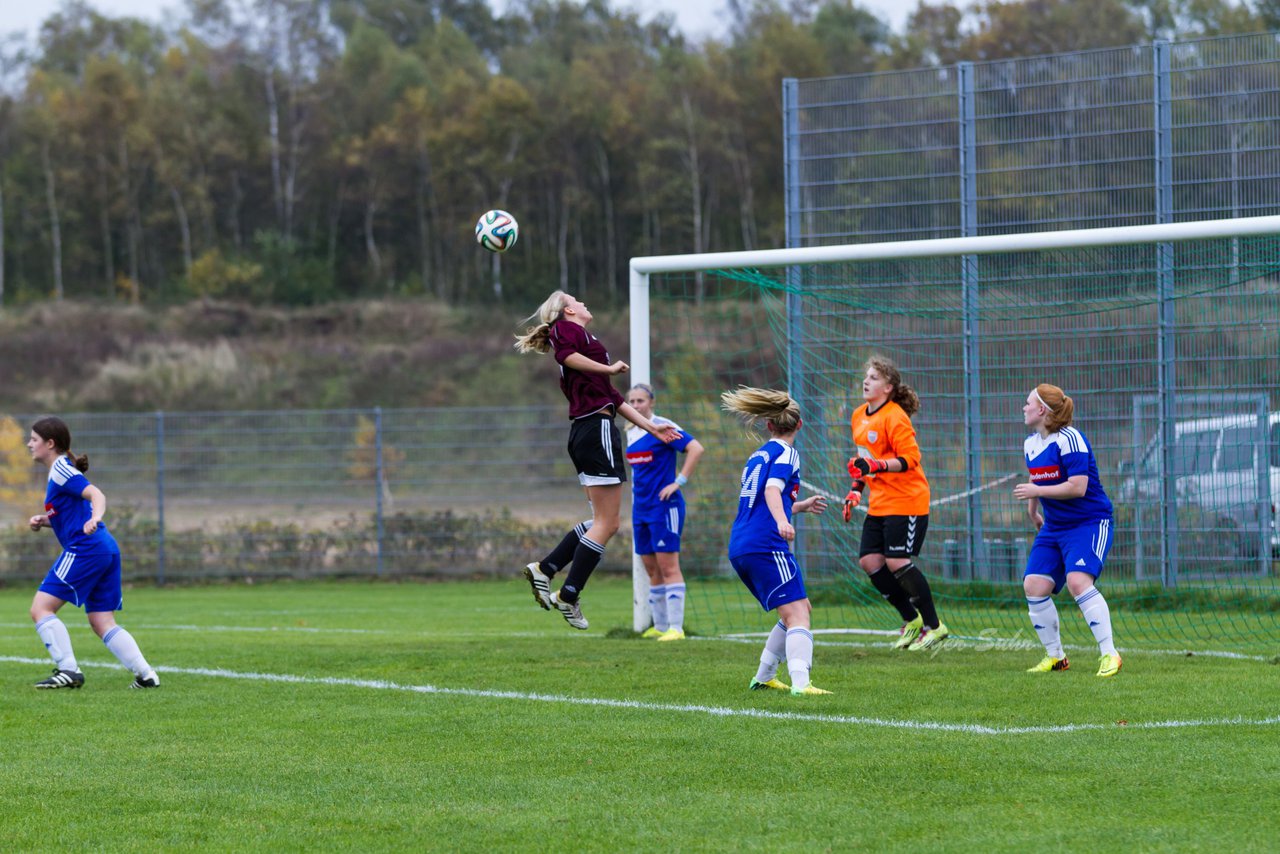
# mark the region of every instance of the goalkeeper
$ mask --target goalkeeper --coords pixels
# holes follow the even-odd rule
[[[897,609],[904,623],[893,648],[921,651],[937,647],[950,633],[938,618],[927,579],[913,561],[920,552],[927,531],[930,495],[911,418],[920,408],[917,392],[903,382],[897,366],[888,358],[873,356],[865,365],[862,390],[865,403],[854,411],[850,422],[856,454],[847,464],[853,481],[843,507],[843,520],[851,522],[853,509],[866,497],[868,514],[861,535],[859,563],[883,598]]]

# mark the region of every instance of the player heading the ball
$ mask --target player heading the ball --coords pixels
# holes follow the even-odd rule
[[[593,317],[585,303],[557,289],[525,322],[538,321],[516,337],[516,349],[522,353],[552,354],[560,367],[560,387],[568,402],[571,425],[568,449],[593,512],[592,519],[575,526],[543,560],[527,564],[523,571],[537,603],[545,609],[555,608],[573,628],[587,630],[588,622],[581,612],[578,598],[604,553],[605,547],[620,527],[620,506],[626,475],[621,437],[613,419],[617,413],[665,444],[681,437],[675,425],[659,425],[637,412],[611,383],[611,377],[630,370],[625,361],[612,361],[603,343],[585,329]],[[550,591],[551,578],[566,565],[569,571],[559,591]]]

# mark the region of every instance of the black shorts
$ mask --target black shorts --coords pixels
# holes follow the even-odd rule
[[[927,531],[929,516],[925,514],[917,516],[898,515],[882,516],[867,516],[863,526],[859,555],[882,554],[887,557],[902,558],[915,556],[920,553]]]
[[[621,434],[615,425],[612,416],[604,412],[577,419],[572,424],[568,444],[569,454],[577,470],[580,482],[584,486],[596,486],[620,484],[626,482],[626,474]]]

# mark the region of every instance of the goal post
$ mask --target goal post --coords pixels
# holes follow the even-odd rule
[[[683,424],[709,448],[690,494],[681,565],[689,579],[689,624],[698,631],[722,633],[760,627],[724,558],[739,469],[755,437],[718,409],[718,393],[739,384],[785,387],[801,402],[805,426],[798,439],[807,491],[823,491],[837,504],[824,518],[802,522],[796,548],[812,596],[833,623],[882,631],[895,619],[856,568],[859,524],[843,526],[837,505],[848,485],[843,462],[850,455],[848,414],[860,401],[861,364],[874,352],[892,357],[923,400],[916,424],[933,493],[930,530],[921,563],[940,583],[943,606],[962,610],[974,629],[1020,630],[1016,609],[1025,550],[1033,536],[1010,495],[1021,473],[1021,402],[1037,381],[1058,383],[1075,399],[1077,424],[1091,440],[1116,510],[1117,539],[1103,579],[1135,602],[1277,597],[1276,572],[1261,573],[1257,547],[1235,554],[1226,544],[1233,528],[1241,541],[1260,542],[1243,511],[1216,519],[1215,508],[1244,506],[1220,497],[1189,501],[1179,461],[1179,425],[1194,414],[1179,408],[1188,394],[1209,395],[1227,379],[1233,391],[1264,396],[1280,412],[1280,216],[915,241],[632,258],[630,265],[631,381],[653,383],[659,395],[654,410]],[[1153,536],[1151,506],[1146,509],[1143,559],[1166,565],[1155,585],[1134,573],[1132,508],[1126,502],[1122,461],[1132,458],[1135,394],[1165,402],[1149,420],[1157,447],[1159,523]],[[634,629],[649,623],[647,575],[637,557],[633,563]],[[1192,632],[1183,618],[1163,614],[1143,629],[1171,641]],[[1226,615],[1237,643],[1248,644],[1253,617]],[[1249,483],[1250,496],[1276,498],[1260,473]],[[1180,577],[1202,579],[1191,586],[1167,583]],[[1225,472],[1215,489],[1234,490]],[[976,388],[979,405],[964,405]],[[1177,572],[1193,561],[1196,573]]]

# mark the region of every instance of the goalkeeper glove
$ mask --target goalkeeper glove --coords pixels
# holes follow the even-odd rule
[[[860,480],[854,480],[849,491],[844,500],[842,515],[845,522],[847,523],[851,522],[853,510],[859,505],[865,484]]]
[[[854,457],[848,461],[847,469],[852,478],[859,479],[888,470],[888,465],[886,461],[872,458]]]

